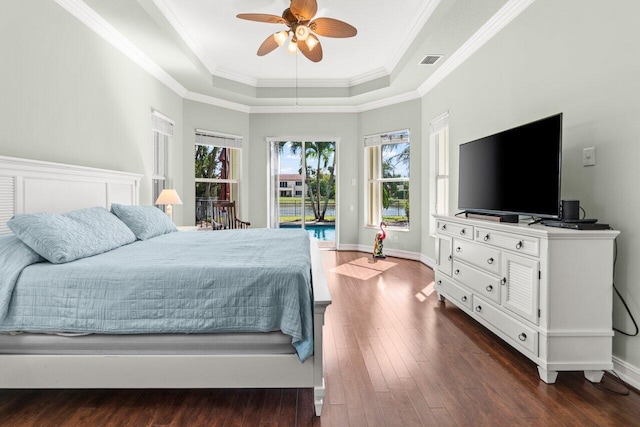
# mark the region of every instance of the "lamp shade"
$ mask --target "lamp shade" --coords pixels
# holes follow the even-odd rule
[[[172,189],[164,189],[156,200],[155,204],[160,205],[175,205],[173,204],[181,205],[183,204],[176,190]]]

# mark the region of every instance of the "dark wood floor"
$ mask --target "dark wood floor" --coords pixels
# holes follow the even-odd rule
[[[322,418],[314,418],[312,393],[310,389],[221,390],[0,390],[0,426],[97,426],[101,425],[162,426],[318,425],[327,426],[496,425],[578,425],[583,426],[640,425],[640,396],[634,392],[627,396],[619,396],[599,389],[584,379],[581,373],[560,373],[556,385],[548,385],[539,380],[535,365],[448,303],[438,303],[432,290],[433,272],[418,262],[389,258],[384,262],[368,264],[367,254],[355,252],[324,252],[323,257],[334,302],[329,308],[325,336],[325,374],[327,394]],[[622,388],[606,375],[602,385],[618,390]]]

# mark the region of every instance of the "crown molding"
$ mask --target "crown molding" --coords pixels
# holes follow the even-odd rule
[[[187,89],[171,76],[163,69],[140,50],[132,43],[92,9],[81,0],[53,0],[58,4],[100,36],[118,50],[124,54],[150,74],[163,83],[177,94],[182,97],[187,93]]]
[[[179,21],[173,8],[164,0],[152,0],[155,5],[182,39],[211,74],[218,68],[215,63],[211,60],[195,41],[191,38],[185,28]]]
[[[405,93],[370,102],[359,105],[358,108],[359,112],[362,112],[380,108],[400,103],[409,101],[420,98],[422,96],[416,91],[411,91]]]
[[[213,76],[223,78],[254,87],[257,87],[259,82],[258,79],[242,74],[233,71],[225,68],[216,66],[211,72]]]
[[[257,87],[264,88],[274,87],[279,88],[285,88],[300,87],[309,87],[338,88],[349,87],[349,81],[345,79],[298,79],[296,83],[296,79],[260,79],[258,82]]]
[[[394,54],[392,56],[387,62],[385,68],[388,76],[396,67],[402,58],[402,57],[407,51],[440,3],[442,0],[429,0],[424,2],[423,7],[418,12],[417,17],[405,33],[402,43],[394,50]]]
[[[372,70],[354,77],[349,80],[348,86],[356,86],[360,84],[366,83],[377,79],[390,76],[390,72],[385,68],[377,68],[379,69]]]
[[[358,113],[359,111],[358,106],[255,106],[250,108],[250,114],[308,114],[331,113]]]
[[[251,107],[247,105],[238,103],[194,92],[187,91],[183,97],[184,99],[198,102],[210,105],[224,108],[245,113],[250,113]]]
[[[497,12],[437,69],[417,90],[423,96],[431,90],[460,65],[464,62],[480,48],[534,2],[536,0],[510,0]]]

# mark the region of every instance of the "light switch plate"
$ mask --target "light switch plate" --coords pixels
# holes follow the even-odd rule
[[[583,166],[592,166],[596,164],[596,156],[595,147],[589,147],[583,149]]]

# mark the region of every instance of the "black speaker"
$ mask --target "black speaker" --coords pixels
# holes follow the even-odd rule
[[[580,204],[579,200],[562,200],[562,210],[561,208],[562,216],[562,221],[575,221],[579,219],[580,213]]]

